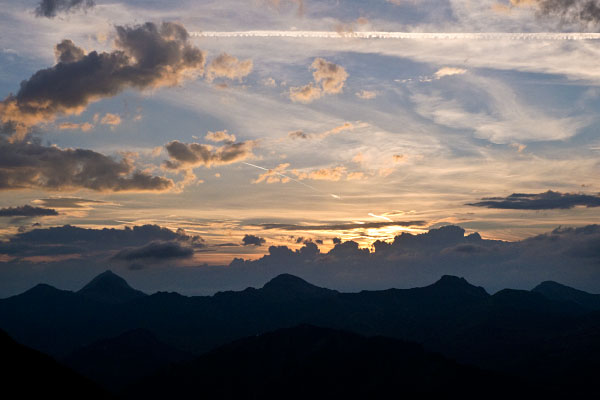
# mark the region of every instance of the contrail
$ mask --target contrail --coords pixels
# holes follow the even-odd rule
[[[388,221],[393,222],[393,220],[385,216],[381,215],[377,215],[373,213],[369,213],[368,215],[372,217],[383,219]]]
[[[276,171],[272,169],[265,168],[257,165],[245,162],[242,162],[242,163],[265,171],[272,172],[280,176],[291,180],[317,192],[326,194],[322,191],[297,179],[291,177],[282,173]],[[336,199],[341,199],[341,197],[337,195],[329,193],[327,193],[327,194]]]
[[[572,32],[545,32],[523,33],[493,32],[486,33],[482,32],[458,32],[454,33],[440,32],[389,32],[381,31],[359,32],[313,31],[289,31],[256,30],[252,31],[236,31],[224,32],[208,31],[189,32],[192,37],[217,38],[275,37],[290,38],[312,38],[335,39],[353,38],[362,39],[419,39],[442,40],[531,40],[537,41],[592,40],[600,40],[600,33]]]

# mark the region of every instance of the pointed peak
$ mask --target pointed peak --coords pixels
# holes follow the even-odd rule
[[[94,278],[86,285],[76,293],[101,302],[110,303],[121,303],[146,295],[142,292],[134,289],[122,278],[114,273],[109,269]]]
[[[114,273],[110,270],[106,270],[95,277],[86,285],[78,292],[83,292],[99,285],[106,285],[126,287],[130,287],[126,281],[122,278]]]

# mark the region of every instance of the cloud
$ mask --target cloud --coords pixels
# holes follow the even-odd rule
[[[65,39],[55,46],[54,52],[57,63],[71,63],[79,61],[85,57],[85,53],[83,49],[76,46],[72,40]]]
[[[251,142],[227,143],[220,147],[215,147],[210,145],[197,143],[183,143],[176,140],[164,145],[168,153],[171,160],[165,162],[165,166],[170,169],[179,169],[194,168],[200,166],[210,167],[214,166],[232,164],[253,157],[252,149],[255,143]]]
[[[481,202],[470,203],[467,205],[497,209],[528,210],[568,209],[578,206],[593,207],[600,207],[600,194],[594,195],[556,192],[549,190],[547,192],[535,194],[518,193],[514,193],[506,197],[499,197],[483,198]]]
[[[337,94],[342,92],[348,74],[344,68],[334,63],[327,61],[322,58],[316,58],[311,65],[311,69],[313,69],[313,76],[314,82],[308,84],[304,86],[290,88],[289,95],[291,100],[296,102],[309,103],[321,97],[326,94]]]
[[[270,246],[266,256],[256,260],[235,259],[228,267],[177,268],[174,264],[178,259],[168,259],[162,268],[157,266],[152,276],[144,276],[143,287],[149,292],[168,288],[190,294],[205,294],[260,285],[279,274],[288,273],[299,276],[317,285],[344,291],[377,290],[395,287],[404,288],[428,285],[445,274],[460,276],[492,292],[508,287],[519,289],[530,289],[543,281],[553,280],[591,292],[600,292],[600,225],[590,225],[585,227],[556,229],[545,234],[514,242],[483,239],[478,233],[467,234],[460,226],[447,226],[421,234],[402,233],[389,242],[376,241],[370,249],[360,248],[357,242],[334,239],[335,245],[329,252],[320,252],[315,243],[309,243],[296,250],[283,246]],[[142,229],[146,234],[123,233],[122,229],[110,230],[81,230],[64,228],[33,230],[24,234],[21,240],[0,243],[0,254],[12,254],[16,257],[74,251],[86,254],[108,248],[111,252],[101,252],[102,258],[49,263],[47,267],[41,268],[33,262],[17,261],[2,262],[0,270],[0,295],[13,294],[21,288],[31,287],[32,282],[47,281],[51,275],[56,285],[66,287],[74,276],[84,277],[105,269],[107,260],[119,251],[129,247],[141,247],[153,241],[171,241],[175,232],[167,233],[167,237],[156,237],[160,228]],[[183,246],[195,247],[184,241],[178,241]],[[84,245],[78,247],[78,237]]]
[[[142,260],[164,260],[173,259],[190,258],[194,255],[194,250],[176,241],[165,242],[155,241],[140,247],[124,249],[120,251],[111,258],[115,260],[131,261]]]
[[[91,124],[87,122],[83,123],[78,123],[64,122],[59,125],[59,129],[62,130],[80,130],[84,132],[86,132],[94,128],[94,125]]]
[[[205,137],[205,139],[215,142],[219,142],[224,141],[229,142],[233,142],[237,141],[235,135],[231,134],[228,133],[226,129],[222,131],[218,131],[214,132],[209,131]]]
[[[299,16],[303,16],[305,11],[305,9],[304,0],[264,0],[267,4],[275,8],[280,11],[282,10],[282,5],[285,4],[290,4],[295,5],[297,6],[296,13]]]
[[[364,100],[370,100],[376,98],[377,94],[377,93],[373,91],[363,90],[359,92],[356,92],[355,94],[356,96]]]
[[[267,78],[265,78],[262,82],[263,85],[269,87],[275,87],[277,86],[277,82],[271,77]]]
[[[271,246],[267,255],[257,260],[234,260],[230,266],[230,279],[237,275],[234,271],[254,272],[267,271],[274,275],[285,272],[295,274],[323,286],[344,290],[384,289],[392,287],[408,287],[419,286],[435,280],[445,274],[462,276],[475,284],[484,286],[492,291],[507,287],[529,289],[545,280],[557,280],[566,284],[599,290],[600,262],[600,225],[591,225],[586,227],[559,229],[521,241],[510,242],[482,239],[478,233],[466,234],[465,230],[457,226],[447,226],[417,235],[406,233],[396,236],[392,242],[377,241],[371,250],[359,248],[358,243],[351,241],[343,242],[334,238],[335,247],[326,253],[321,253],[306,246],[295,251],[283,246]]]
[[[237,58],[226,53],[223,53],[209,63],[206,72],[206,77],[209,82],[211,82],[216,78],[222,77],[223,78],[227,78],[232,80],[236,79],[240,81],[245,77],[250,74],[253,68],[253,63],[250,59],[242,61],[238,60]]]
[[[29,205],[22,206],[4,208],[0,208],[0,217],[27,217],[50,216],[54,216],[59,215],[57,211],[53,209],[38,207],[33,207]]]
[[[298,87],[291,87],[289,91],[289,95],[291,100],[295,102],[308,103],[320,98],[323,94],[321,88],[311,83],[304,86]]]
[[[366,179],[366,175],[362,172],[352,172],[347,175],[347,180],[361,180]]]
[[[390,226],[422,226],[427,223],[424,221],[395,221],[391,222],[388,221],[384,222],[349,223],[344,223],[340,224],[338,223],[318,225],[281,224],[277,223],[273,224],[261,224],[256,226],[269,230],[274,229],[293,231],[333,231],[337,230],[342,231],[363,228],[363,229],[380,228]]]
[[[258,178],[253,181],[253,183],[257,183],[266,182],[267,184],[278,183],[285,183],[290,182],[290,178],[284,175],[285,171],[291,165],[288,163],[279,164],[276,168],[271,169],[259,175]]]
[[[43,199],[35,200],[34,203],[42,205],[46,207],[65,208],[83,208],[87,207],[91,204],[106,204],[106,201],[93,200],[71,197],[53,197]]]
[[[265,239],[257,236],[253,235],[246,234],[242,240],[244,246],[252,245],[257,246],[262,246],[266,241]]]
[[[316,83],[320,83],[324,93],[331,94],[336,94],[341,92],[348,75],[344,68],[334,63],[325,60],[321,58],[316,58],[311,66],[315,70],[313,73],[313,77]]]
[[[293,139],[308,139],[309,137],[308,135],[301,130],[296,130],[298,131],[293,131],[288,133],[288,136]]]
[[[67,13],[79,10],[87,10],[95,6],[95,2],[92,0],[42,0],[35,10],[36,16],[41,17],[53,18],[60,13]]]
[[[166,191],[173,187],[173,181],[164,177],[154,176],[142,171],[135,169],[130,159],[124,158],[117,160],[92,150],[76,149],[63,149],[56,146],[43,146],[34,142],[21,142],[11,143],[0,139],[0,190],[23,189],[66,190],[86,189],[117,192],[130,191]]]
[[[338,181],[345,176],[347,172],[346,167],[340,166],[335,167],[318,169],[306,172],[302,171],[295,170],[291,171],[296,175],[299,180],[310,179],[315,180]]]
[[[188,249],[199,249],[205,247],[204,241],[201,237],[187,234],[181,229],[175,231],[155,225],[148,225],[128,227],[121,229],[109,228],[97,229],[89,228],[89,229],[68,225],[64,226],[34,229],[14,235],[7,242],[0,242],[0,254],[18,257],[42,256],[62,254],[77,254],[85,256],[98,255],[106,257],[114,253],[114,251],[123,252],[119,255],[120,259],[144,258],[144,253],[149,257],[159,258],[161,248],[168,255],[168,248],[174,254],[173,247],[162,246],[158,244],[178,243],[181,248],[180,254],[184,254]]]
[[[405,161],[406,159],[406,157],[404,155],[400,154],[396,154],[392,156],[394,163],[401,163]]]
[[[510,0],[511,5],[519,7],[535,7],[540,15],[544,16],[557,17],[566,22],[574,22],[586,24],[590,23],[597,24],[600,22],[600,3],[596,0]]]
[[[443,67],[434,73],[434,75],[436,79],[440,79],[444,77],[458,75],[464,74],[468,71],[467,70],[462,68],[448,67]]]
[[[101,124],[114,126],[119,125],[120,125],[122,121],[120,116],[116,114],[108,113],[106,113],[100,121]]]
[[[352,130],[357,127],[354,123],[346,122],[343,124],[335,127],[329,130],[319,133],[306,134],[301,130],[294,131],[288,133],[288,136],[293,139],[323,139],[329,136],[338,134],[344,131],[348,130]]]
[[[205,60],[204,53],[188,41],[188,34],[184,27],[176,23],[165,22],[160,25],[148,22],[142,25],[132,26],[117,26],[115,44],[117,49],[109,53],[93,51],[87,54],[68,40],[59,43],[55,49],[58,62],[55,66],[37,71],[28,79],[22,82],[16,95],[10,95],[0,103],[0,121],[5,123],[11,121],[25,127],[52,120],[58,115],[80,114],[90,103],[100,99],[113,96],[128,88],[146,89],[177,85],[185,78],[203,72]]]

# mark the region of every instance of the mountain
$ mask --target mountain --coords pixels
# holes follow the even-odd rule
[[[429,351],[439,352],[456,361],[498,371],[508,372],[550,383],[570,381],[581,371],[578,362],[592,366],[594,357],[600,358],[600,346],[594,345],[600,325],[600,312],[594,312],[573,302],[550,299],[537,292],[507,289],[492,295],[462,278],[447,276],[428,286],[410,289],[394,289],[345,293],[318,287],[291,275],[283,275],[274,278],[259,289],[251,288],[236,292],[223,292],[210,296],[187,297],[174,293],[159,292],[148,296],[142,295],[123,302],[101,301],[77,292],[62,291],[46,286],[39,286],[23,294],[0,301],[0,327],[24,344],[62,359],[83,347],[139,329],[145,330],[166,345],[197,356],[236,340],[303,324],[347,331],[368,336],[382,336],[420,343]],[[546,354],[553,354],[552,368],[545,374],[535,374],[546,367],[541,364]]]
[[[146,294],[138,290],[133,289],[124,279],[115,274],[112,271],[108,270],[96,277],[81,289],[77,293],[85,297],[96,301],[114,304],[122,303],[146,296]]]
[[[545,281],[535,287],[532,291],[541,294],[547,298],[552,300],[566,302],[571,302],[576,304],[579,306],[589,310],[600,310],[600,294],[592,294],[579,290],[551,281]]]
[[[0,330],[0,350],[2,357],[3,370],[2,375],[2,390],[5,396],[17,398],[47,398],[70,399],[109,399],[113,397],[90,381],[58,363],[48,356],[17,343],[4,332]]]
[[[191,355],[161,342],[149,331],[142,329],[137,329],[125,333],[114,338],[104,339],[79,349],[74,352],[69,356],[62,360],[64,364],[86,377],[100,384],[114,393],[134,381],[153,374],[172,364],[193,359]]]
[[[426,396],[435,395],[446,397],[479,398],[494,388],[490,396],[533,393],[532,388],[526,386],[516,379],[458,364],[439,355],[427,352],[420,345],[382,337],[366,337],[342,331],[302,325],[243,339],[216,349],[188,363],[181,364],[142,381],[130,388],[128,392],[145,399],[178,398],[191,398],[200,395],[206,398],[231,399],[245,398],[262,399],[353,399]]]
[[[268,282],[263,286],[262,291],[265,295],[276,297],[281,300],[291,300],[305,298],[326,297],[333,296],[339,292],[336,291],[318,287],[309,283],[302,279],[289,274],[281,274]]]
[[[20,343],[56,357],[62,357],[80,347],[101,339],[115,336],[127,330],[110,320],[115,317],[116,308],[132,301],[143,299],[146,295],[132,288],[121,278],[108,270],[96,277],[78,292],[60,290],[48,285],[41,284],[19,295],[0,300],[0,329],[4,329],[13,337],[17,338]]]

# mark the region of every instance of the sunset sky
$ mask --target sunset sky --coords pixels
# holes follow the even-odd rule
[[[270,245],[299,250],[312,241],[324,255],[338,242],[353,241],[370,250],[376,240],[391,242],[403,232],[418,234],[448,225],[459,225],[469,234],[477,231],[483,239],[522,242],[560,227],[581,227],[600,223],[600,89],[600,35],[583,35],[600,31],[600,10],[586,7],[587,1],[506,0],[297,0],[115,1],[110,0],[0,1],[0,259],[1,295],[11,294],[46,279],[70,288],[105,268],[122,269],[149,290],[161,289],[159,269],[227,266],[235,257],[251,261],[269,253]],[[94,230],[156,225],[171,231],[97,248],[78,243],[78,232],[60,242],[66,225]],[[226,278],[214,278],[209,285],[188,292],[206,292],[230,286]],[[595,270],[564,279],[584,282],[599,275]],[[370,276],[365,282],[385,287],[385,275]],[[585,261],[598,268],[600,253]],[[404,37],[380,32],[410,32]],[[598,230],[591,243],[600,245]],[[402,282],[402,273],[395,273],[395,282]]]

